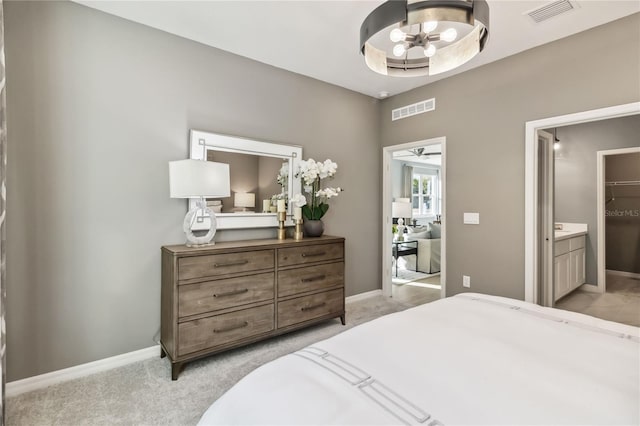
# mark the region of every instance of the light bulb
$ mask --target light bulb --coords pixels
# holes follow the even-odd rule
[[[444,41],[451,42],[455,40],[457,36],[457,32],[454,28],[450,28],[440,34],[440,39]]]
[[[560,148],[560,144],[557,142],[556,141],[553,145],[553,149],[555,150],[559,150]]]
[[[397,44],[399,45],[395,45],[393,49],[393,53],[396,57],[400,57],[404,55],[406,51],[406,49],[404,45],[402,44]]]
[[[429,21],[423,23],[423,28],[424,32],[428,33],[433,31],[437,28],[438,22],[436,21]]]
[[[406,34],[401,30],[397,28],[390,32],[390,40],[395,43],[405,40],[406,36]]]
[[[425,56],[430,58],[431,57],[436,53],[436,48],[433,44],[429,44],[424,50],[424,52]]]

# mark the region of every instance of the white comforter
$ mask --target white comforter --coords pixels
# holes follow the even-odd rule
[[[204,425],[259,424],[321,425],[336,424],[384,425],[393,424],[469,424],[581,424],[640,424],[640,329],[587,316],[538,306],[510,299],[467,293],[380,318],[262,366],[244,378],[213,404],[199,422]]]

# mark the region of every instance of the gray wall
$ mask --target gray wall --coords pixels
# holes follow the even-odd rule
[[[380,288],[380,191],[365,191],[380,177],[380,143],[376,125],[378,104],[374,99],[312,79],[271,67],[69,2],[5,2],[8,124],[8,208],[7,291],[8,381],[31,376],[151,346],[160,324],[160,246],[184,242],[181,226],[187,202],[168,198],[168,161],[188,157],[188,133],[191,128],[303,146],[304,158],[331,159],[340,165],[334,183],[348,191],[333,201],[326,217],[326,234],[346,236],[347,296]],[[275,230],[218,233],[220,239],[275,236]],[[358,158],[358,167],[350,167],[349,159]]]
[[[640,115],[561,127],[557,129],[557,136],[561,147],[555,153],[555,222],[587,223],[588,227],[585,250],[586,264],[586,283],[597,285],[597,151],[640,146]]]
[[[381,103],[380,116],[383,147],[442,136],[447,137],[447,207],[445,220],[447,225],[447,295],[470,291],[462,287],[462,274],[471,276],[471,291],[524,299],[524,144],[525,122],[538,119],[638,101],[640,97],[640,51],[637,46],[640,35],[640,15],[636,14],[617,21],[504,59],[385,100]],[[391,109],[436,97],[436,111],[391,122]],[[480,225],[463,225],[463,212],[480,212]],[[605,72],[599,64],[607,64]]]
[[[606,187],[605,200],[611,200],[605,207],[606,211],[610,213],[606,218],[606,269],[640,274],[640,184],[630,186]],[[605,157],[605,181],[609,182],[628,181],[640,181],[640,152],[616,155],[609,155]],[[640,134],[640,129],[637,129],[635,136],[637,141]],[[640,146],[640,142],[636,142],[636,146]]]

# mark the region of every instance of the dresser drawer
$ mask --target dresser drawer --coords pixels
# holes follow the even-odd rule
[[[278,263],[279,267],[303,264],[329,260],[343,259],[344,255],[344,248],[342,243],[333,243],[329,244],[323,244],[308,246],[295,247],[280,249],[278,251]]]
[[[218,280],[179,286],[178,291],[178,316],[182,317],[244,305],[250,303],[271,300],[274,296],[274,272]]]
[[[278,328],[281,328],[300,323],[334,313],[342,315],[344,307],[344,297],[343,288],[322,293],[301,297],[278,303]]]
[[[274,305],[267,305],[182,323],[180,322],[178,332],[179,336],[178,355],[183,355],[202,350],[212,348],[274,330]]]
[[[266,269],[274,268],[274,250],[261,250],[259,251],[252,251],[201,256],[186,257],[179,259],[178,274],[178,279],[183,280],[206,277],[212,277],[222,275]]]
[[[283,297],[309,291],[320,290],[344,284],[344,262],[335,263],[306,267],[286,270],[278,272],[278,296]]]

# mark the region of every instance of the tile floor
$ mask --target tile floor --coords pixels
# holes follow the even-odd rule
[[[589,292],[579,289],[571,293],[558,301],[555,307],[561,309],[582,313],[603,319],[640,327],[640,279],[611,274],[607,274],[607,291],[603,294]]]
[[[392,297],[393,299],[402,303],[409,303],[414,306],[434,301],[440,299],[440,274],[437,275],[402,284],[392,284]]]

